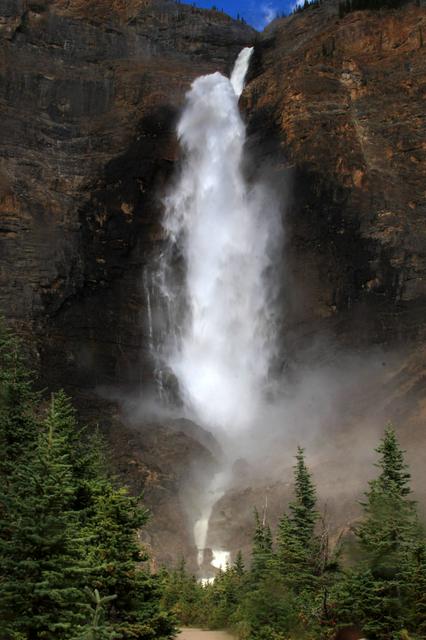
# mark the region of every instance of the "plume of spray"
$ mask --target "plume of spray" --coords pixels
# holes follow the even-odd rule
[[[188,307],[180,338],[167,355],[168,364],[177,376],[185,403],[199,422],[207,427],[235,433],[249,427],[256,419],[268,382],[268,374],[274,351],[274,312],[266,277],[273,265],[271,247],[281,234],[279,209],[265,185],[247,183],[242,168],[246,132],[238,104],[253,49],[245,48],[239,56],[230,80],[218,72],[198,78],[187,95],[186,104],[176,131],[185,156],[179,179],[165,201],[164,226],[171,241],[183,257],[185,266],[185,290]]]

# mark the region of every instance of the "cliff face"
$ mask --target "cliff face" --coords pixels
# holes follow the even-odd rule
[[[139,382],[150,373],[143,330],[144,302],[141,271],[159,234],[159,193],[178,151],[173,128],[184,95],[195,76],[219,69],[228,73],[240,49],[254,38],[252,30],[220,13],[200,10],[165,0],[104,1],[100,0],[56,0],[33,3],[26,0],[7,0],[1,7],[0,107],[2,114],[0,181],[0,306],[3,313],[26,335],[49,383],[83,386],[112,382]]]
[[[426,10],[410,4],[401,9],[351,13],[339,20],[336,5],[325,3],[284,20],[275,21],[261,37],[252,71],[252,78],[245,93],[245,105],[253,138],[266,146],[264,154],[294,167],[293,202],[287,214],[289,287],[301,286],[305,294],[298,298],[289,294],[291,324],[301,334],[331,330],[348,345],[399,342],[425,337],[426,269],[425,183],[426,167],[425,118],[426,48],[424,44]]]
[[[407,5],[401,9],[351,13],[339,20],[337,3],[325,2],[288,18],[275,21],[259,38],[242,102],[249,129],[249,148],[263,163],[286,205],[285,220],[286,243],[283,282],[284,316],[282,343],[289,370],[307,365],[308,375],[321,363],[336,365],[343,353],[350,354],[348,369],[357,353],[366,364],[339,393],[341,406],[334,405],[334,381],[319,387],[330,407],[324,424],[318,415],[311,415],[312,426],[304,432],[303,416],[310,415],[309,406],[300,412],[298,423],[321,498],[326,499],[333,532],[358,518],[357,502],[374,470],[372,454],[384,423],[394,421],[410,462],[416,495],[424,509],[426,475],[423,462],[426,383],[426,82],[426,7]],[[292,496],[288,440],[276,449],[282,461],[271,461],[264,467],[276,473],[267,479],[252,474],[242,485],[233,487],[214,508],[208,542],[249,551],[252,520],[249,505],[263,506],[268,498],[268,518],[274,526]],[[376,349],[382,371],[373,376]],[[295,451],[299,439],[289,449]]]
[[[254,32],[220,13],[203,11],[169,1],[58,0],[34,4],[23,0],[3,2],[0,24],[3,40],[0,68],[0,103],[3,117],[0,174],[1,251],[0,308],[28,338],[52,382],[67,380],[77,386],[116,383],[138,384],[150,376],[141,270],[161,237],[159,198],[178,154],[173,124],[192,78],[217,69],[228,72],[240,48],[254,41]],[[325,331],[337,334],[343,343],[352,346],[424,340],[426,243],[424,179],[425,175],[424,98],[426,49],[423,45],[425,9],[411,5],[395,11],[355,12],[339,21],[334,3],[327,3],[286,19],[275,21],[258,39],[242,106],[248,120],[252,146],[275,168],[292,166],[291,203],[287,206],[286,341],[300,347],[300,339]]]

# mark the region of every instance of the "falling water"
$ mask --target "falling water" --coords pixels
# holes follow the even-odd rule
[[[252,424],[262,401],[273,351],[273,314],[265,281],[265,273],[271,265],[270,240],[280,232],[279,217],[264,186],[260,184],[248,185],[243,174],[242,164],[246,133],[238,106],[252,50],[247,48],[240,53],[230,80],[218,73],[197,78],[187,96],[186,105],[178,126],[178,137],[184,153],[184,160],[179,180],[165,200],[166,211],[164,225],[171,243],[178,249],[185,262],[185,291],[188,308],[179,343],[168,355],[168,364],[177,376],[185,403],[204,426],[236,432]]]
[[[165,215],[163,223],[168,239],[157,276],[162,300],[166,302],[166,322],[169,326],[169,336],[163,339],[161,354],[162,366],[170,368],[177,378],[185,406],[204,427],[235,433],[253,424],[262,405],[274,348],[274,317],[265,275],[272,265],[271,240],[277,241],[281,232],[279,211],[267,188],[260,183],[249,184],[245,178],[242,165],[246,131],[238,106],[253,49],[247,48],[241,51],[230,79],[218,73],[197,78],[189,91],[177,131],[184,158],[178,180],[165,200]],[[214,504],[224,495],[227,477],[225,470],[213,478],[203,497],[203,507],[194,528],[194,536],[198,552],[198,564],[202,567],[209,523]],[[219,568],[229,560],[229,551],[213,548],[213,566]]]
[[[206,547],[209,523],[213,508],[216,503],[224,494],[227,480],[227,471],[221,471],[214,476],[203,498],[203,506],[201,514],[199,518],[195,523],[193,532],[198,554],[197,560],[200,567],[202,566],[204,558],[204,554]],[[212,565],[219,569],[213,562],[218,558],[219,551],[213,550],[213,560]],[[229,559],[229,552],[224,552],[227,556]]]

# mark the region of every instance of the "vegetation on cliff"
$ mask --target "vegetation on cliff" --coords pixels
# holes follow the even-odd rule
[[[348,13],[353,11],[368,10],[378,10],[384,8],[395,9],[402,6],[408,2],[405,0],[344,0],[339,2],[339,17],[341,18]]]
[[[283,640],[289,638],[333,638],[339,629],[356,629],[372,640],[425,638],[426,624],[425,591],[426,577],[426,539],[418,518],[415,502],[411,499],[409,483],[410,476],[393,428],[388,425],[378,449],[378,477],[371,482],[363,503],[364,517],[354,530],[355,541],[340,543],[331,551],[325,526],[316,508],[316,491],[301,448],[297,451],[295,471],[295,497],[273,537],[266,521],[255,512],[255,528],[250,569],[245,569],[241,556],[210,584],[202,585],[186,573],[183,565],[169,576],[164,599],[184,624],[193,624],[216,628],[226,627],[232,629],[240,638],[262,640]]]
[[[19,342],[2,326],[0,333],[0,442],[2,453],[0,465],[0,637],[5,640],[88,640],[170,638],[174,633],[173,619],[161,607],[161,580],[142,565],[147,558],[137,539],[137,533],[149,517],[147,511],[108,475],[102,436],[81,430],[69,398],[61,391],[53,394],[46,408],[41,395],[33,392],[31,376],[24,364]]]

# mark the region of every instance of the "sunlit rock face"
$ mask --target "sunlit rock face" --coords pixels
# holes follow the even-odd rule
[[[289,297],[288,332],[297,340],[288,342],[298,350],[301,345],[298,337],[329,331],[348,347],[399,342],[425,337],[426,267],[426,240],[424,182],[426,155],[424,144],[424,83],[426,75],[426,53],[419,26],[424,19],[424,8],[411,4],[397,10],[374,12],[354,12],[338,20],[337,3],[324,3],[320,6],[275,23],[262,34],[244,96],[253,146],[263,145],[265,157],[279,170],[280,163],[291,165],[293,173],[292,191],[293,203],[286,220],[289,290],[300,293]]]

